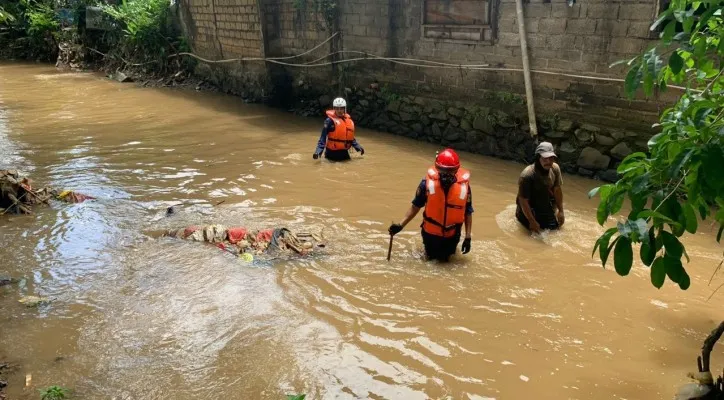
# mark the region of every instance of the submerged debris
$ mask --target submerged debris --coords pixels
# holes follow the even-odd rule
[[[47,304],[51,301],[49,299],[37,296],[22,296],[18,301],[22,304],[26,305],[28,307],[36,307],[42,305]]]
[[[261,254],[266,252],[277,251],[284,253],[295,253],[301,255],[306,255],[310,253],[317,247],[326,247],[322,236],[314,233],[300,232],[295,233],[285,228],[281,228],[261,230],[248,230],[242,227],[227,227],[223,225],[214,224],[205,226],[193,226],[164,232],[161,236],[166,236],[195,241],[211,243],[224,250],[236,255],[240,255],[244,253]]]
[[[0,215],[9,213],[22,214],[31,214],[33,206],[41,204],[47,204],[52,200],[63,201],[69,203],[77,203],[94,198],[86,195],[67,190],[61,191],[46,187],[34,189],[29,178],[20,176],[16,170],[0,170]]]
[[[724,375],[719,377],[715,380],[710,368],[710,356],[714,346],[724,333],[724,320],[706,338],[702,347],[702,355],[697,358],[697,362],[698,372],[686,374],[687,376],[695,381],[695,382],[682,385],[675,396],[675,400],[719,400],[724,399]]]

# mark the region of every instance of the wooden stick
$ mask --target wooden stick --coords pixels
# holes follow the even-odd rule
[[[390,261],[393,239],[394,236],[392,235],[390,235],[389,248],[388,247],[387,261]]]

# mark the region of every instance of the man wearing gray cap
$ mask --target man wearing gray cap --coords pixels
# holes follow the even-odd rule
[[[518,187],[516,217],[521,224],[531,231],[537,233],[545,229],[557,229],[564,223],[565,219],[563,208],[562,177],[560,168],[556,162],[557,157],[552,144],[548,142],[541,142],[536,148],[534,162],[523,170],[519,178]]]

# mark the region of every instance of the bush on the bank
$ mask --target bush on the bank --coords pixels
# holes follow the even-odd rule
[[[15,49],[14,56],[52,60],[57,54],[57,47],[60,30],[60,24],[54,11],[55,1],[51,0],[0,0],[0,27],[3,31],[2,41],[10,48]]]
[[[177,36],[170,21],[169,0],[127,0],[118,5],[104,5],[103,10],[114,19],[117,24],[118,44],[117,50],[124,59],[134,62],[143,63],[156,63],[163,71],[168,63],[168,56],[178,50],[179,44],[176,40]]]
[[[142,66],[148,71],[168,72],[172,63],[177,68],[192,69],[194,63],[187,59],[168,58],[179,51],[189,51],[189,45],[180,36],[172,21],[169,0],[121,0],[118,5],[109,5],[97,0],[0,0],[0,56],[51,61],[55,61],[58,56],[58,45],[62,42],[73,42],[107,55],[103,60],[110,66],[124,68],[130,65]],[[85,11],[87,6],[100,6],[104,12],[112,20],[111,31],[84,30]],[[59,9],[71,9],[72,22],[68,25],[71,29],[64,30],[59,17]]]

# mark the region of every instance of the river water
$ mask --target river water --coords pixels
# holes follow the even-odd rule
[[[472,252],[446,265],[422,261],[418,218],[395,238],[391,262],[386,261],[389,222],[401,220],[438,146],[359,128],[358,136],[367,153],[341,165],[311,159],[323,120],[302,118],[219,94],[144,88],[118,83],[90,73],[60,73],[50,66],[0,64],[0,168],[17,168],[40,184],[76,190],[98,197],[98,201],[41,208],[34,215],[0,217],[0,272],[22,279],[20,284],[0,288],[0,358],[21,365],[8,381],[10,399],[37,399],[39,389],[55,384],[71,388],[78,399],[283,399],[285,394],[308,393],[307,399],[669,399],[694,366],[702,341],[722,318],[723,292],[707,300],[722,278],[708,282],[723,253],[709,228],[685,241],[690,257],[691,289],[682,291],[668,280],[660,291],[649,283],[648,270],[638,263],[626,279],[591,258],[592,245],[603,229],[595,223],[596,202],[585,195],[598,182],[573,176],[564,176],[565,229],[533,239],[513,220],[516,182],[523,165],[462,153],[463,165],[471,170],[474,213]],[[293,230],[323,230],[330,245],[315,257],[245,262],[207,245],[152,237],[148,231],[215,222],[257,228],[285,226]],[[29,309],[17,301],[23,295],[48,296],[51,304]],[[183,203],[175,217],[163,217],[166,206]],[[714,351],[712,367],[721,367],[724,345]]]

